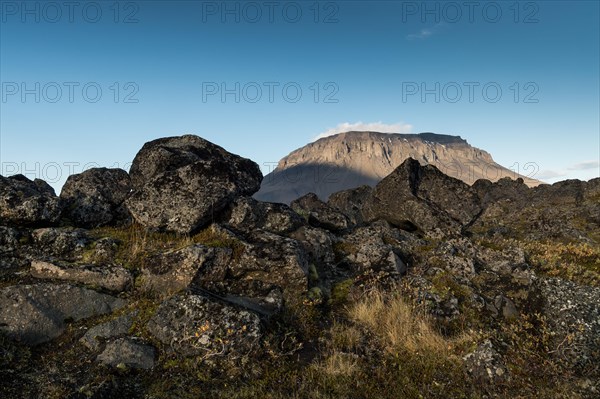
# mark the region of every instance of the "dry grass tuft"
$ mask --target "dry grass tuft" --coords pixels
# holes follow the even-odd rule
[[[370,293],[364,298],[349,308],[349,315],[352,320],[365,326],[379,338],[386,351],[391,354],[403,353],[407,352],[412,354],[425,353],[434,353],[441,357],[450,357],[456,348],[473,341],[473,336],[469,333],[463,333],[457,337],[451,338],[445,337],[433,327],[433,323],[430,317],[422,310],[411,305],[398,294],[385,294],[378,291]]]
[[[336,351],[335,351],[324,360],[318,363],[315,367],[316,371],[323,373],[329,376],[339,376],[350,377],[358,373],[359,369],[358,360],[353,355]]]

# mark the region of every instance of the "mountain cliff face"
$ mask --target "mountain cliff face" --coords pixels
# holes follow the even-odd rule
[[[276,169],[265,177],[255,198],[264,201],[288,203],[309,192],[315,192],[324,201],[334,192],[364,185],[374,186],[408,158],[416,159],[423,165],[432,164],[446,174],[459,179],[470,185],[482,178],[493,182],[505,177],[516,179],[521,177],[528,186],[535,186],[539,184],[537,180],[522,176],[496,163],[486,151],[473,147],[459,136],[442,135],[433,133],[409,134],[393,134],[373,132],[360,132],[352,131],[320,139],[294,151],[280,161]]]

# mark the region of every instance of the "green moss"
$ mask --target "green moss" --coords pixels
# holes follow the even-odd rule
[[[310,212],[307,210],[303,208],[298,207],[294,207],[293,210],[307,222],[309,221],[310,216]]]
[[[318,281],[319,280],[319,276],[315,265],[311,263],[309,266],[308,273],[309,281],[312,283],[314,283]]]
[[[333,307],[337,307],[342,306],[347,303],[350,289],[354,283],[354,279],[347,279],[338,283],[333,286],[331,292],[330,305]]]
[[[150,341],[155,340],[149,334],[146,329],[146,326],[149,321],[155,314],[160,304],[160,302],[144,298],[137,301],[130,306],[129,309],[138,311],[128,332],[132,335],[144,338]]]
[[[508,247],[500,241],[498,240],[492,241],[494,240],[481,239],[477,240],[477,244],[485,248],[487,248],[496,251],[502,251],[504,250]]]

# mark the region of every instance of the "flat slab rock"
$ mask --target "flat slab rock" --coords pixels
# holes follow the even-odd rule
[[[66,325],[66,320],[79,320],[112,312],[124,306],[126,302],[122,299],[99,293],[93,290],[64,284],[37,284],[35,285],[24,285],[7,287],[0,290],[0,329],[12,338],[30,345],[35,345],[49,341],[59,336],[64,332]]]
[[[154,367],[155,360],[155,351],[154,347],[147,345],[132,338],[129,337],[125,338],[121,338],[107,344],[105,350],[96,359],[104,365],[115,367],[126,367],[144,369],[150,369]]]
[[[88,330],[80,340],[81,343],[89,349],[95,351],[101,350],[102,345],[98,338],[103,339],[108,339],[127,335],[133,325],[134,319],[138,312],[132,312],[92,327]]]
[[[107,266],[103,267],[90,265],[85,265],[81,266],[77,265],[60,265],[44,261],[35,260],[31,262],[30,274],[34,277],[44,279],[52,279],[63,280],[82,283],[101,287],[111,291],[122,292],[132,285],[133,280],[130,272],[122,267],[116,266]]]

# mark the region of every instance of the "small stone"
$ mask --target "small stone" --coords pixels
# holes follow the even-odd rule
[[[123,370],[129,368],[150,369],[154,367],[155,349],[151,346],[139,342],[131,338],[122,338],[107,344],[105,350],[96,359],[104,365],[116,367]]]

